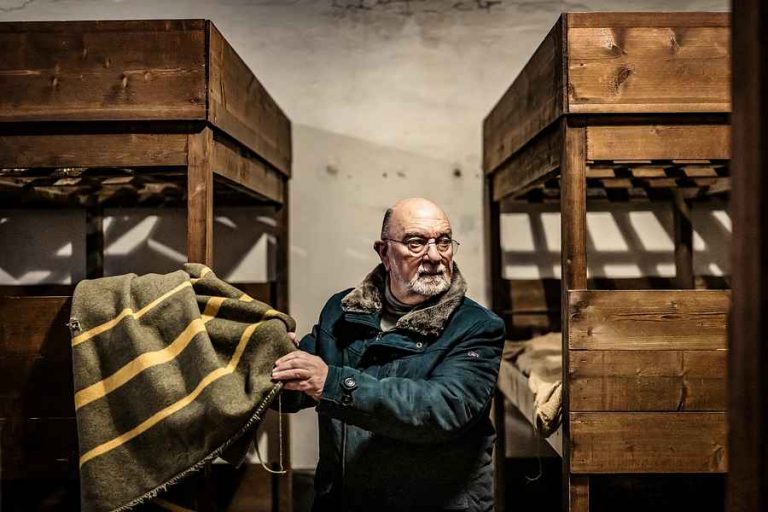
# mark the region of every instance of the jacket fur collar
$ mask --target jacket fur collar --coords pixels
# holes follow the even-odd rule
[[[453,275],[451,284],[448,290],[420,305],[414,310],[402,316],[397,322],[395,327],[412,331],[427,336],[438,336],[442,333],[449,318],[453,312],[461,303],[466,292],[466,283],[457,266],[453,262]],[[348,313],[356,313],[373,314],[381,312],[387,273],[383,264],[379,264],[373,271],[368,274],[361,284],[346,295],[342,300],[342,309]]]

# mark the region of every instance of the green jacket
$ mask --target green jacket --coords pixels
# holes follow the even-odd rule
[[[450,289],[399,319],[394,329],[382,333],[379,320],[386,272],[380,264],[358,287],[330,297],[311,333],[301,340],[300,349],[320,356],[330,367],[319,403],[299,393],[286,393],[283,409],[293,410],[314,405],[318,414],[320,456],[315,478],[315,511],[361,510],[455,510],[482,511],[493,510],[493,481],[492,450],[495,433],[488,416],[504,341],[504,324],[496,315],[465,296],[466,284],[456,266]]]

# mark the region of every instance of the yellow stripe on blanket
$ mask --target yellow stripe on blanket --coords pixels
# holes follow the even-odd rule
[[[158,423],[191,403],[211,384],[221,378],[234,372],[254,332],[260,326],[271,317],[280,313],[270,309],[264,315],[261,321],[249,325],[243,332],[233,355],[226,367],[216,369],[205,376],[193,391],[183,398],[159,411],[132,429],[117,437],[93,448],[80,457],[79,466],[82,467],[86,462],[117,448],[155,426]]]
[[[168,362],[176,358],[191,342],[195,336],[205,331],[205,323],[215,318],[225,298],[221,297],[211,297],[207,303],[201,319],[194,319],[173,342],[163,349],[142,354],[125,365],[108,377],[89,386],[75,393],[75,404],[76,410],[107,395],[120,387],[148,368]]]
[[[191,281],[185,281],[157,298],[136,312],[129,308],[122,310],[115,318],[88,330],[76,336],[72,340],[72,346],[74,347],[88,340],[113,328],[125,318],[131,317],[137,320],[147,313],[166,299],[183,289],[192,286]]]

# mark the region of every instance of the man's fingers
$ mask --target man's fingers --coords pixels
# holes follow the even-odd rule
[[[286,369],[288,370],[276,371],[272,371],[272,378],[275,380],[305,380],[312,376],[310,372],[304,369]]]
[[[283,388],[287,390],[298,391],[302,392],[308,390],[308,385],[307,381],[303,380],[292,380],[288,381],[284,381]]]
[[[298,347],[299,343],[297,340],[296,333],[294,332],[287,332],[288,336],[294,344],[295,345]]]
[[[278,365],[294,359],[301,359],[308,354],[300,350],[296,350],[285,355],[278,359],[274,364]]]

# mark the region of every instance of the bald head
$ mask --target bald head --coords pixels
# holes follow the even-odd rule
[[[432,224],[436,223],[447,229],[449,233],[451,229],[449,220],[445,213],[440,207],[430,200],[423,198],[407,198],[399,201],[386,211],[382,224],[381,239],[385,239],[394,237],[399,239],[403,234],[403,228],[409,224],[415,222],[419,224],[428,223]]]

